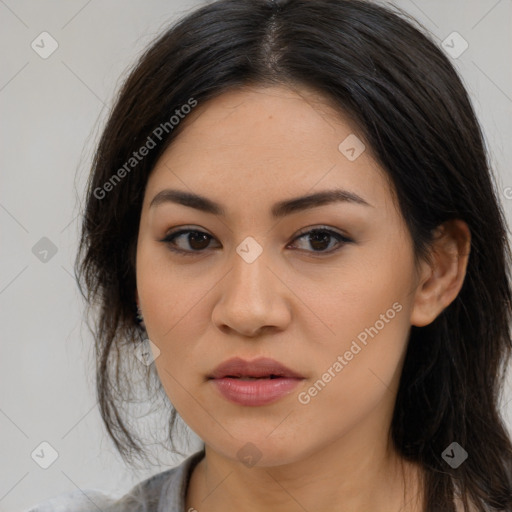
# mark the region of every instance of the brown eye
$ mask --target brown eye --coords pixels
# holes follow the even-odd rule
[[[310,230],[302,233],[299,237],[295,238],[294,242],[301,239],[307,240],[305,244],[314,250],[309,252],[325,253],[328,254],[336,251],[347,243],[351,243],[352,240],[330,229],[317,228],[317,229]],[[327,250],[334,238],[336,240],[335,247],[338,246],[338,248]]]
[[[168,235],[161,241],[168,244],[169,248],[173,251],[185,254],[191,254],[204,251],[208,246],[213,237],[202,231],[186,229],[182,229]],[[181,240],[182,245],[181,249],[176,247],[176,241],[178,241]]]
[[[209,248],[210,241],[215,238],[201,230],[181,229],[170,233],[161,241],[167,244],[171,251],[185,255],[189,255],[200,254]],[[335,252],[347,243],[354,241],[332,230],[324,228],[317,228],[307,231],[303,231],[293,242],[298,240],[305,239],[305,248],[300,250],[321,254],[329,254]],[[181,248],[178,244],[177,241],[181,241]],[[333,240],[335,249],[332,249],[333,245]]]

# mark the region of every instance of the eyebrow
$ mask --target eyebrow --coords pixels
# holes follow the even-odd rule
[[[271,214],[273,218],[280,218],[301,211],[337,202],[352,203],[370,207],[374,207],[358,195],[352,192],[341,189],[320,191],[312,194],[281,201],[273,205],[271,209]],[[178,204],[216,215],[225,217],[226,213],[224,209],[220,204],[202,196],[193,193],[171,189],[164,189],[154,196],[149,206],[151,208],[169,202]]]

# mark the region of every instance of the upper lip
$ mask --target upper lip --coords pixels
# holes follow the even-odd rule
[[[251,361],[247,361],[237,357],[222,362],[208,377],[211,379],[217,379],[227,377],[268,377],[272,376],[294,378],[304,378],[303,376],[291,370],[275,360],[268,358],[259,358]]]

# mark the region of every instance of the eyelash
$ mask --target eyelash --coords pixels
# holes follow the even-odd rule
[[[321,233],[326,233],[338,240],[339,247],[326,251],[305,251],[310,252],[315,255],[329,255],[338,251],[345,245],[354,241],[330,229],[324,227],[320,227],[309,230],[301,230],[297,236],[291,241],[293,242],[310,234]],[[211,240],[215,238],[202,231],[194,229],[181,229],[170,233],[160,241],[166,244],[171,251],[186,256],[193,256],[204,252],[205,250],[190,251],[179,249],[173,246],[172,243],[174,239],[181,235],[189,233],[195,233],[201,235],[207,235]]]

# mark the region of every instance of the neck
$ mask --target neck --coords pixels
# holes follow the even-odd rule
[[[411,512],[424,512],[421,503],[422,495],[420,481],[421,472],[418,466],[401,459],[393,448],[389,438],[383,443],[364,444],[364,432],[351,433],[294,462],[276,466],[258,467],[247,467],[239,462],[225,457],[206,446],[204,459],[196,466],[191,478],[187,495],[186,510],[196,510],[200,512],[214,512],[239,509],[248,512],[259,512],[273,510],[284,512],[311,511],[320,512],[358,512],[365,509],[374,512],[385,512],[404,510]],[[362,443],[356,442],[357,437]]]

